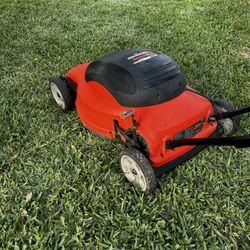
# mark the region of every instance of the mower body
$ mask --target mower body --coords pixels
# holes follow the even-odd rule
[[[214,114],[215,112],[212,102],[207,98],[187,85],[185,79],[178,66],[171,58],[162,54],[156,52],[143,49],[132,49],[119,52],[103,57],[92,62],[78,65],[67,72],[66,77],[73,83],[76,94],[76,101],[75,103],[78,115],[85,127],[97,134],[108,139],[117,139],[116,123],[123,132],[133,131],[138,136],[139,136],[153,168],[158,169],[167,164],[172,163],[182,156],[194,150],[195,146],[182,146],[174,149],[168,149],[165,143],[169,140],[187,138],[206,138],[212,136],[217,130],[217,121],[209,122],[208,118]],[[120,136],[121,141],[126,142],[126,137]],[[126,113],[131,114],[126,117]]]

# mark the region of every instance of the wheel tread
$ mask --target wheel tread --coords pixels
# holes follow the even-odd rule
[[[124,155],[128,155],[135,160],[138,165],[142,171],[144,175],[146,180],[147,186],[146,190],[143,192],[146,194],[150,194],[154,192],[157,186],[157,180],[153,169],[149,161],[138,149],[134,148],[128,148],[126,149],[120,153],[120,166],[121,164],[121,157]]]
[[[58,88],[60,91],[62,95],[65,102],[65,108],[62,110],[66,112],[74,108],[75,104],[75,98],[76,100],[75,94],[71,88],[66,84],[65,80],[62,79],[58,77],[51,79],[51,82],[55,83]]]
[[[213,101],[215,107],[215,111],[218,113],[220,113],[219,109],[222,108],[224,108],[229,112],[236,110],[236,109],[233,103],[229,101],[222,99],[217,99]],[[227,135],[231,135],[238,131],[238,129],[240,126],[240,117],[238,116],[234,116],[236,117],[228,118],[226,119],[231,119],[233,122],[233,127],[232,131],[228,134],[224,134]],[[220,121],[219,122],[220,124]]]

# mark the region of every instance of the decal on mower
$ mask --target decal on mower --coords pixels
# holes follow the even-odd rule
[[[130,61],[133,65],[134,63],[134,65],[145,61],[157,56],[158,55],[160,54],[150,51],[145,51],[143,52],[137,53],[132,55],[132,56],[127,57],[128,61]]]
[[[205,118],[203,118],[188,128],[176,134],[174,138],[176,140],[189,138],[194,136],[201,131],[204,125]]]

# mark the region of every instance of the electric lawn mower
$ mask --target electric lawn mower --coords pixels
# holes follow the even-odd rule
[[[66,112],[76,106],[77,113],[85,127],[99,136],[124,143],[126,147],[121,153],[119,159],[121,168],[128,181],[147,194],[153,192],[157,185],[156,177],[171,169],[194,156],[209,145],[226,145],[241,148],[250,146],[250,135],[236,136],[230,136],[240,128],[239,115],[250,112],[250,106],[236,111],[232,103],[224,100],[212,100],[187,85],[185,78],[178,65],[168,56],[151,50],[138,48],[140,49],[129,49],[107,55],[94,61],[78,65],[69,70],[65,76],[54,77],[50,79],[52,94],[57,104]]]

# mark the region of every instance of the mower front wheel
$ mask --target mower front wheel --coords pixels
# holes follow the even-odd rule
[[[69,111],[70,110],[74,107],[75,103],[75,94],[71,88],[69,87],[65,81],[59,77],[56,77],[50,80],[50,86],[52,94],[53,97],[59,107],[65,112]]]
[[[120,153],[120,167],[128,181],[136,187],[146,194],[150,194],[151,193],[156,189],[157,185],[157,180],[154,172],[150,163],[146,157],[137,149],[133,148],[128,148]]]
[[[231,135],[237,131],[239,126],[240,126],[240,120],[239,116],[235,116],[235,117],[223,119],[218,121],[218,123],[222,126],[224,133],[224,135]],[[232,102],[227,101],[222,99],[218,99],[213,101],[216,112],[216,113],[231,112],[235,110],[237,110],[236,109]]]

